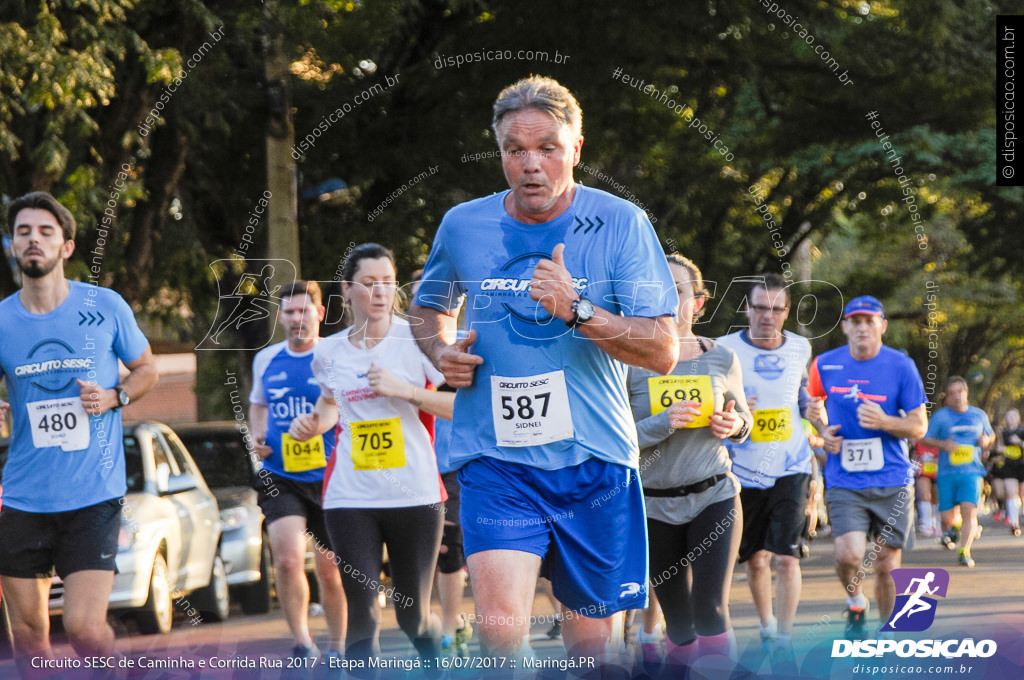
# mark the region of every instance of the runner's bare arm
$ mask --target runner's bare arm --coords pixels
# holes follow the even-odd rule
[[[483,364],[483,358],[469,352],[469,347],[476,341],[476,331],[472,330],[466,338],[452,343],[449,339],[454,339],[456,331],[456,319],[459,309],[443,312],[432,308],[413,305],[407,314],[414,319],[419,319],[419,323],[411,323],[412,332],[421,350],[444,375],[448,385],[455,388],[467,387],[472,384],[476,366]]]
[[[129,374],[119,385],[128,395],[133,402],[146,394],[156,383],[158,379],[158,374],[153,353],[151,347],[148,346],[139,358],[124,365],[129,369]],[[116,403],[116,393],[112,388],[111,395]]]
[[[452,419],[455,394],[451,392],[438,392],[402,380],[385,368],[372,364],[367,376],[374,392],[382,396],[396,398],[406,401],[421,410],[447,420]]]
[[[591,320],[577,327],[576,331],[592,341],[603,351],[616,360],[663,374],[669,373],[678,361],[678,341],[674,320],[669,316],[651,318],[641,317],[624,317],[595,306],[595,313]],[[530,290],[531,298],[540,302],[546,311],[565,322],[570,322],[574,317],[572,305],[580,296],[572,283],[572,277],[564,265],[564,244],[559,244],[554,249],[551,260],[541,260],[534,269]]]
[[[338,423],[339,415],[337,405],[334,399],[323,391],[317,400],[314,410],[311,414],[299,416],[293,420],[289,429],[289,435],[297,441],[306,441],[333,428]]]
[[[272,448],[265,443],[268,419],[268,410],[265,404],[251,403],[249,411],[249,425],[250,431],[255,442],[255,451],[262,458],[267,458],[272,452]]]
[[[865,399],[858,408],[857,416],[861,426],[867,429],[877,429],[899,438],[921,438],[926,434],[928,427],[927,412],[924,404],[912,410],[904,416],[888,416],[877,403]]]
[[[158,377],[154,356],[151,348],[148,344],[142,355],[133,361],[125,363],[130,373],[116,385],[127,393],[131,402],[139,399],[156,384]],[[115,387],[105,389],[99,388],[95,381],[86,381],[75,379],[81,389],[80,398],[87,411],[91,415],[99,415],[119,406],[119,401]]]
[[[920,440],[921,444],[927,447],[937,449],[943,451],[952,452],[957,447],[957,443],[951,438],[943,440],[934,438],[925,437]]]
[[[600,349],[613,358],[624,363],[641,367],[664,375],[669,373],[678,362],[679,349],[674,320],[668,316],[653,318],[619,316],[596,307],[593,320],[578,327],[577,331],[594,342]]]

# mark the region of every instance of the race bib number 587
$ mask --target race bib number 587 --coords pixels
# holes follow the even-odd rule
[[[522,377],[491,376],[492,414],[498,446],[518,447],[545,444],[573,437],[574,433],[565,379],[563,370],[549,373]]]

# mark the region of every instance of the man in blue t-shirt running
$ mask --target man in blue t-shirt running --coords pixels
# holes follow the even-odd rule
[[[895,584],[889,572],[901,566],[902,550],[913,547],[914,472],[908,456],[905,439],[923,437],[927,428],[926,396],[918,370],[909,357],[882,344],[887,325],[882,304],[872,296],[860,296],[845,305],[841,329],[850,343],[815,357],[810,370],[808,393],[813,397],[824,397],[828,423],[814,422],[829,454],[824,469],[827,502],[834,535],[837,574],[847,593],[847,638],[864,639],[869,599],[862,593],[863,565],[869,536],[874,542],[872,565],[876,574],[875,592],[880,620],[884,626],[895,604]]]
[[[673,320],[679,298],[652,226],[641,209],[607,193],[573,183],[572,170],[580,160],[582,113],[568,89],[549,78],[529,77],[506,88],[495,102],[493,124],[510,190],[458,205],[447,213],[436,236],[411,316],[416,341],[457,390],[449,464],[460,471],[464,546],[474,592],[482,644],[488,654],[515,655],[527,634],[538,572],[551,579],[555,595],[564,606],[563,640],[572,657],[601,657],[613,633],[613,613],[646,606],[647,546],[643,500],[637,470],[639,451],[627,393],[625,363],[664,373],[675,367],[678,351]],[[456,320],[465,297],[468,337],[454,342]]]
[[[994,433],[986,412],[968,403],[968,384],[962,376],[952,376],[947,380],[946,395],[946,406],[934,413],[926,436],[921,443],[940,451],[937,474],[939,505],[943,528],[948,532],[952,530],[956,506],[960,508],[963,521],[962,531],[963,543],[959,552],[959,564],[972,568],[976,565],[970,551],[978,529],[977,512],[985,471],[983,459],[994,440]]]
[[[64,581],[64,627],[76,652],[83,657],[109,657],[115,637],[105,618],[112,588],[126,478],[120,408],[147,392],[158,379],[152,352],[127,303],[114,291],[65,279],[64,264],[74,251],[75,220],[69,211],[47,192],[32,192],[14,200],[7,209],[13,254],[24,280],[21,290],[0,302],[0,377],[6,380],[11,404],[0,400],[0,418],[11,408],[13,433],[3,479],[3,506],[0,512],[0,581],[9,610],[18,665],[24,677],[34,677],[32,659],[54,657],[49,640],[48,596],[53,569]],[[130,372],[119,381],[119,358]]]

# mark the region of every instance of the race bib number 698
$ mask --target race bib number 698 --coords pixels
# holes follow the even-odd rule
[[[697,403],[700,413],[694,420],[686,425],[687,428],[709,427],[711,417],[714,411],[714,398],[710,375],[668,375],[648,378],[648,382],[652,415],[656,415],[667,409],[677,402],[688,401]]]

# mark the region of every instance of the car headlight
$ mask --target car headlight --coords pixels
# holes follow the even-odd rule
[[[118,548],[119,552],[126,551],[132,548],[134,544],[139,531],[138,525],[122,523],[119,531],[118,540]]]
[[[220,510],[220,515],[223,526],[223,531],[232,530],[244,525],[248,514],[244,508],[237,507]]]

